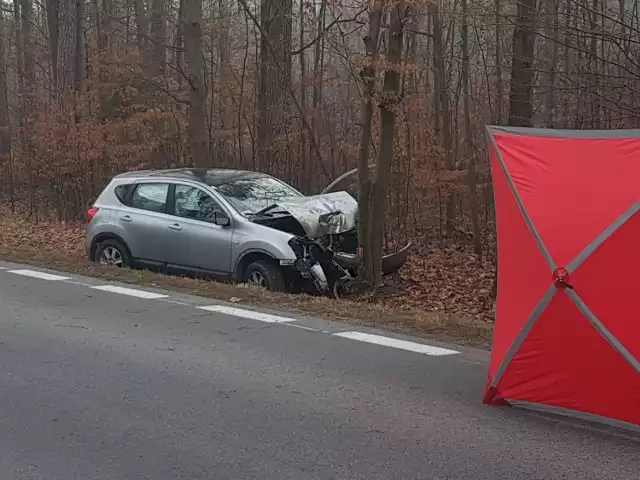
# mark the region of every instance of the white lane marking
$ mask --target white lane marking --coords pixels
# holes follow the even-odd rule
[[[332,334],[335,336],[389,347],[401,349],[427,355],[438,356],[458,354],[459,352],[452,350],[428,345],[424,344],[411,342],[383,336],[354,331],[350,331]]]
[[[204,306],[196,307],[202,310],[239,317],[246,318],[269,323],[283,323],[296,321],[296,319],[292,318],[273,315],[259,312],[220,305],[214,305],[210,306]]]
[[[6,270],[9,268],[7,267],[0,266],[0,270]]]
[[[53,281],[65,280],[69,280],[70,277],[61,276],[32,270],[24,269],[20,269],[16,270],[11,270],[8,272],[29,277]]]
[[[92,286],[91,288],[93,289],[115,293],[146,299],[154,299],[165,298],[169,296],[167,295],[161,294],[128,288],[115,285],[101,285],[99,286]]]

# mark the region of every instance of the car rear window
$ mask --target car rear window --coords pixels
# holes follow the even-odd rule
[[[132,184],[126,184],[122,185],[115,186],[114,193],[118,200],[125,205],[130,206],[130,200],[131,196],[130,194],[134,185]]]

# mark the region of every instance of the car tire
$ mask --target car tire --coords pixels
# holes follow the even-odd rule
[[[243,281],[248,284],[264,288],[267,290],[274,292],[285,292],[286,288],[284,276],[282,271],[279,266],[272,261],[266,260],[258,260],[249,264],[245,270]]]
[[[103,265],[114,266],[124,268],[130,268],[131,262],[127,249],[120,241],[113,239],[108,239],[99,244],[96,250],[94,261]]]

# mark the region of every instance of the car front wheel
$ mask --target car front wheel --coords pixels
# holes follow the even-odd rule
[[[260,260],[253,262],[245,269],[244,282],[251,286],[253,286],[276,292],[283,292],[286,290],[284,276],[280,267],[273,262],[266,260]]]

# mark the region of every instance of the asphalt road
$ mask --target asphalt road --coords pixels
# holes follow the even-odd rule
[[[211,301],[171,294],[162,298],[142,298],[91,288],[105,283],[89,279],[34,278],[14,273],[15,265],[0,265],[0,479],[211,480],[268,479],[281,480],[470,479],[474,480],[523,479],[634,480],[640,478],[640,438],[630,433],[510,408],[488,407],[481,404],[487,357],[485,353],[450,346],[459,353],[446,356],[418,353],[331,335],[355,328],[308,319],[284,323],[264,322],[275,318],[244,318],[198,309]]]

